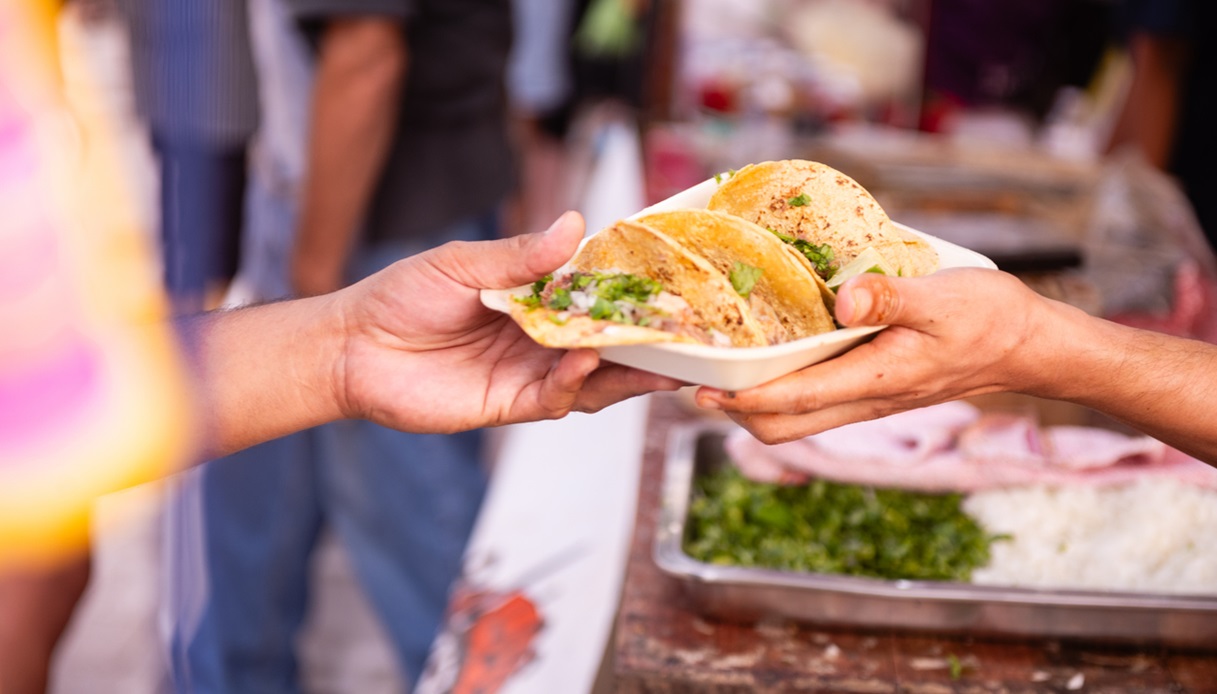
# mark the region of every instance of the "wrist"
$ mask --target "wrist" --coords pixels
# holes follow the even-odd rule
[[[1017,377],[1012,389],[1035,396],[1084,404],[1097,385],[1108,382],[1120,359],[1118,353],[1120,340],[1109,332],[1120,327],[1092,316],[1070,305],[1044,299],[1032,333],[1027,340],[1029,347],[1022,356],[1016,369]]]
[[[302,396],[315,405],[314,416],[321,423],[352,417],[347,387],[346,369],[350,336],[342,291],[301,300],[307,310],[307,317],[296,342],[300,348],[293,352],[299,361],[297,367],[304,391]]]

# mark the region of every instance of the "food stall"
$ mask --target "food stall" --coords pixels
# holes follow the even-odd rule
[[[733,444],[742,430],[693,406],[688,392],[653,395],[640,415],[641,441],[619,429],[603,435],[641,444],[636,503],[615,624],[594,691],[648,692],[779,691],[1211,691],[1217,679],[1217,564],[1206,546],[1217,528],[1215,471],[1084,408],[1018,396],[987,396],[959,406],[934,445],[923,445],[925,422],[888,440],[874,430],[841,430],[832,456],[805,440],[802,463],[748,460]],[[931,3],[776,0],[748,4],[689,0],[653,3],[665,23],[679,13],[707,38],[701,44],[685,35],[662,53],[669,58],[641,131],[647,202],[621,208],[592,228],[603,229],[645,205],[703,187],[715,191],[747,164],[774,159],[804,159],[830,164],[859,182],[895,221],[954,247],[979,252],[984,262],[1016,274],[1037,291],[1093,314],[1190,337],[1217,338],[1217,269],[1183,197],[1168,179],[1133,156],[1099,156],[1116,89],[1101,78],[1090,93],[1067,89],[1038,121],[1000,109],[928,109],[919,81]],[[603,615],[575,627],[575,611],[545,613],[534,659],[515,660],[522,682],[541,683],[540,671],[563,661],[556,634],[599,629]],[[529,542],[550,549],[590,526],[587,509],[606,515],[605,494],[576,510],[564,486],[561,519]],[[551,306],[536,324],[564,326],[572,315],[533,288],[498,303],[507,312],[518,299]],[[819,480],[811,459],[838,470],[870,470],[871,479]],[[856,570],[891,546],[918,561],[891,561],[878,573]],[[867,539],[841,530],[870,514],[885,533]],[[928,468],[976,486],[922,488]],[[598,345],[607,360],[639,366],[630,347]],[[777,538],[776,526],[797,526],[796,518],[819,539]],[[933,456],[945,451],[954,463],[971,446],[971,478]],[[607,446],[570,443],[582,460],[602,462]],[[936,574],[938,560],[955,551],[965,559]],[[669,373],[702,384],[722,373]],[[791,30],[816,39],[805,46],[789,40]],[[777,476],[747,481],[749,466]],[[1204,478],[1200,484],[1170,478],[1175,472]],[[851,49],[866,44],[883,59]],[[539,559],[516,573],[551,565]],[[919,515],[947,521],[921,526]],[[634,458],[618,463],[635,475]],[[800,488],[818,490],[796,502]],[[599,601],[614,589],[600,584]]]
[[[646,433],[637,517],[611,654],[614,691],[1211,691],[1216,684],[1217,573],[1202,536],[1213,517],[1212,471],[1156,446],[1122,425],[1084,408],[1014,395],[973,398],[969,422],[948,447],[987,467],[981,477],[998,477],[997,461],[1022,457],[1021,467],[1000,483],[943,487],[959,504],[933,514],[975,520],[986,540],[978,551],[958,525],[915,525],[900,504],[926,504],[928,497],[885,497],[892,487],[918,487],[941,461],[932,455],[908,458],[873,428],[845,432],[820,447],[806,441],[771,448],[806,457],[774,474],[774,454],[739,444],[739,430],[678,395],[653,397]],[[655,199],[761,158],[802,158],[828,163],[863,183],[895,221],[980,252],[1042,294],[1119,322],[1213,341],[1215,263],[1184,198],[1170,179],[1129,153],[1101,154],[1128,65],[1106,57],[1087,86],[1059,88],[1051,105],[1034,117],[1010,108],[917,103],[934,98],[920,71],[882,70],[841,43],[878,41],[887,67],[923,61],[932,4],[895,2],[848,8],[842,3],[766,3],[728,11],[707,0],[685,31],[684,66],[672,85],[673,119],[652,122],[646,134],[649,182]],[[888,528],[860,541],[840,516],[863,511],[843,506],[817,474],[831,468],[860,470],[873,462],[889,463],[868,480],[846,479]],[[863,560],[893,544],[908,555],[937,558],[951,552],[916,540],[939,540],[982,555],[974,566],[936,576],[907,561],[892,573],[868,573]],[[1150,464],[1127,450],[1104,464],[1068,461],[1066,435],[1087,437],[1083,449],[1099,458],[1104,441],[1148,445]],[[1026,436],[1049,441],[1050,455],[1023,457]],[[1014,438],[989,437],[995,421],[1019,422]],[[839,37],[823,29],[844,14],[857,21]],[[796,514],[812,530],[781,539]],[[912,441],[936,425],[921,421],[903,436]],[[961,481],[974,469],[951,468],[945,474]],[[781,27],[766,11],[781,4]],[[862,37],[855,27],[869,21],[873,31]],[[887,19],[870,12],[881,5],[892,11]],[[815,530],[826,525],[837,529],[826,539]],[[800,497],[799,486],[822,488]],[[882,534],[903,527],[905,538]],[[750,466],[763,483],[748,482]]]

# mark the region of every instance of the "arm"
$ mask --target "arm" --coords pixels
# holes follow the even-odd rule
[[[553,271],[573,255],[584,230],[578,215],[567,214],[546,232],[486,243],[452,243],[402,261],[360,283],[328,295],[203,316],[192,325],[201,364],[198,380],[208,416],[208,456],[218,455],[339,418],[364,418],[400,430],[439,433],[563,416],[572,410],[594,411],[637,394],[681,386],[677,381],[616,366],[601,367],[595,350],[566,351],[542,348],[525,335],[508,316],[483,307],[478,290],[523,285]]]
[[[1012,276],[988,270],[950,270],[926,278],[904,279],[865,274],[845,284],[838,295],[837,318],[846,325],[890,325],[873,340],[838,357],[745,392],[730,393],[704,388],[697,395],[701,406],[724,410],[764,442],[787,441],[841,425],[982,393],[1012,391],[1073,402],[1101,410],[1202,460],[1217,464],[1217,398],[1217,346],[1124,327],[1090,316],[1067,305],[1040,297]]]
[[[324,293],[342,286],[343,273],[365,211],[392,142],[408,60],[407,47],[401,25],[391,18],[367,17],[331,21],[323,34],[312,103],[307,175],[303,190],[301,219],[292,262],[292,279],[298,292],[307,295]]]

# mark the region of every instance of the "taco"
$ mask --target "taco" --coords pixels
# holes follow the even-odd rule
[[[739,217],[709,210],[688,209],[656,213],[640,218],[639,222],[671,237],[692,253],[699,255],[728,277],[737,293],[747,300],[751,311],[764,328],[769,344],[775,344],[835,330],[835,324],[824,302],[820,287],[825,284],[804,258],[785,245],[772,233]],[[826,286],[823,291],[831,295]]]
[[[745,167],[723,182],[711,198],[708,207],[744,218],[770,230],[808,258],[822,278],[829,279],[836,270],[849,264],[869,247],[882,256],[899,276],[914,276],[932,273],[939,267],[937,253],[926,241],[894,225],[881,207],[867,191],[850,177],[824,164],[803,160],[768,161]]]
[[[518,299],[512,310],[512,316],[533,339],[544,346],[569,348],[661,342],[688,342],[727,347],[762,346],[767,344],[764,329],[728,279],[704,259],[690,253],[670,237],[636,222],[622,221],[590,237],[565,269],[534,284],[532,295]]]

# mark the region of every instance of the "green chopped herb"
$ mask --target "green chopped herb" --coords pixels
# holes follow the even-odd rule
[[[535,295],[524,296],[514,297],[514,301],[527,307],[531,310],[541,306],[541,300],[539,296]]]
[[[621,321],[624,317],[619,308],[612,302],[607,300],[602,297],[597,297],[590,309],[589,314],[593,319]]]
[[[641,277],[630,274],[618,274],[614,275],[597,275],[595,293],[599,297],[613,302],[625,299],[641,302],[645,302],[662,290],[662,285],[658,282],[649,278]]]
[[[867,273],[886,275],[883,269],[876,265],[871,267],[864,271],[864,274]]]
[[[760,268],[754,267],[738,261],[734,264],[729,274],[729,278],[736,292],[743,298],[748,298],[754,287],[757,280],[762,276],[763,272]]]
[[[532,285],[532,293],[527,296],[516,297],[512,300],[527,307],[531,310],[540,307],[542,303],[541,299],[541,295],[545,288],[553,279],[553,275],[549,274],[536,281]]]
[[[569,317],[563,314],[559,314],[551,314],[548,318],[550,322],[557,325],[562,326],[566,325],[569,319]]]
[[[784,486],[747,481],[731,464],[697,480],[690,506],[684,549],[692,557],[710,563],[894,579],[967,581],[974,569],[988,563],[991,543],[1003,538],[986,534],[979,524],[962,510],[962,494],[939,495],[816,481],[800,486]]]
[[[825,280],[830,279],[837,269],[835,262],[835,254],[832,248],[827,244],[816,245],[802,239],[796,239],[792,245],[811,262],[817,273]]]
[[[646,308],[647,313],[662,314],[646,304],[663,289],[658,281],[626,273],[575,272],[561,283],[569,286],[557,286],[552,289],[549,300],[543,303],[548,308],[561,311],[568,309],[574,304],[572,292],[585,292],[594,300],[588,315],[595,319],[627,323],[632,321],[626,316],[627,304]],[[545,282],[535,283],[533,296],[516,300],[532,307],[542,306],[541,295],[551,278],[546,278]],[[642,320],[646,317],[636,310],[629,313],[641,325],[645,325]]]
[[[572,302],[571,291],[566,288],[559,287],[555,288],[547,305],[550,309],[562,310],[571,306]]]
[[[546,285],[553,281],[553,274],[549,274],[533,283],[532,287],[533,295],[539,298]]]
[[[585,273],[573,273],[571,277],[571,290],[581,291],[596,281],[596,275]]]
[[[737,170],[731,167],[728,171],[720,173],[716,173],[714,176],[715,182],[721,185],[724,180],[728,180],[736,174]]]
[[[789,199],[787,202],[792,207],[800,207],[808,205],[811,201],[810,196],[805,193],[800,193],[799,195]]]
[[[830,279],[837,269],[835,262],[835,253],[829,244],[813,244],[807,241],[777,231],[771,228],[766,229],[772,233],[784,242],[791,245],[811,262],[817,273],[825,280]]]

